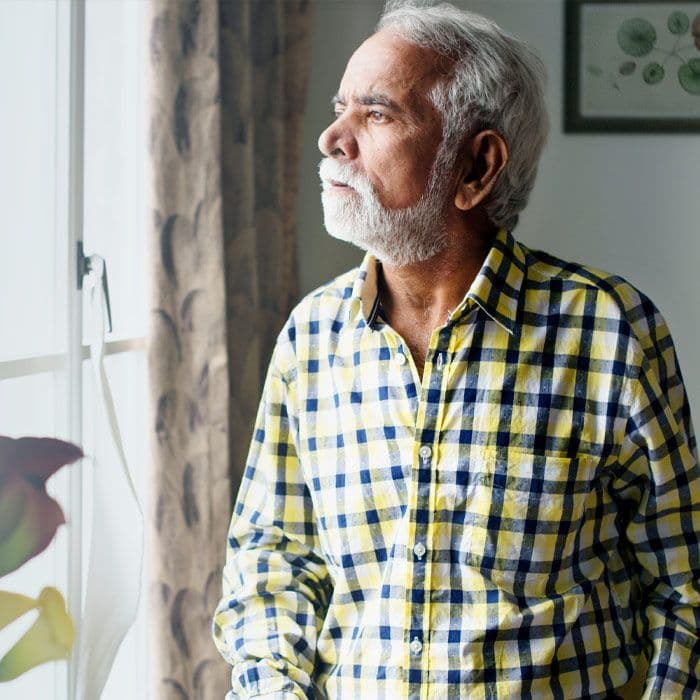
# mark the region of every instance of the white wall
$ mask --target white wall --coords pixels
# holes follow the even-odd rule
[[[552,126],[533,195],[514,236],[532,247],[544,249],[560,257],[587,263],[624,276],[652,298],[667,319],[674,337],[696,422],[700,427],[700,367],[697,350],[700,338],[700,135],[592,134],[563,134],[563,0],[465,0],[453,3],[486,15],[535,46],[549,71],[547,98]],[[383,4],[372,0],[353,2],[321,1],[317,4],[307,118],[305,128],[299,208],[299,269],[302,292],[306,292],[359,263],[363,251],[330,238],[323,228],[316,166],[321,156],[316,146],[317,136],[330,119],[329,100],[336,90],[348,57],[372,30]]]

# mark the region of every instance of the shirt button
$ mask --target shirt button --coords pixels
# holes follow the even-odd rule
[[[420,654],[422,648],[422,644],[418,637],[414,637],[412,641],[410,642],[409,647],[411,652],[415,655]]]
[[[443,355],[443,353],[439,353],[437,356],[437,360],[436,365],[438,372],[442,372],[444,364]]]
[[[396,358],[397,363],[402,366],[403,365],[407,362],[407,360],[406,356],[402,352],[398,352]]]
[[[431,447],[427,445],[423,445],[419,450],[419,454],[421,458],[425,461],[427,461],[430,457],[432,453]]]
[[[414,547],[413,550],[414,554],[420,559],[423,557],[426,552],[426,548],[424,544],[422,542],[418,542]]]

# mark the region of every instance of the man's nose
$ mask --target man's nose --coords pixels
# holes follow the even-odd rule
[[[320,135],[318,141],[318,147],[325,157],[334,157],[352,159],[357,156],[357,143],[348,124],[344,121],[342,115],[329,125]]]

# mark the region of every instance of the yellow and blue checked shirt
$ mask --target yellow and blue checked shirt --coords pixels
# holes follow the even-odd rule
[[[649,300],[622,279],[529,249],[501,230],[464,300],[431,336],[422,381],[403,339],[377,315],[377,259],[366,253],[362,265],[306,296],[294,309],[277,340],[268,371],[246,468],[229,528],[223,597],[213,618],[214,641],[232,668],[232,697],[423,700],[449,698],[604,698],[626,683],[643,653],[650,659],[645,698],[688,698],[698,693],[700,597],[699,575],[700,481],[690,413],[672,341],[663,318]]]

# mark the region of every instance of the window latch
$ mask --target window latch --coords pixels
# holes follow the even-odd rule
[[[83,279],[88,273],[92,271],[91,256],[84,255],[83,241],[77,241],[77,288],[82,291],[83,285]],[[109,293],[106,261],[101,257],[103,265],[102,284],[104,295],[106,301],[108,324],[110,334],[112,331],[112,320]]]

